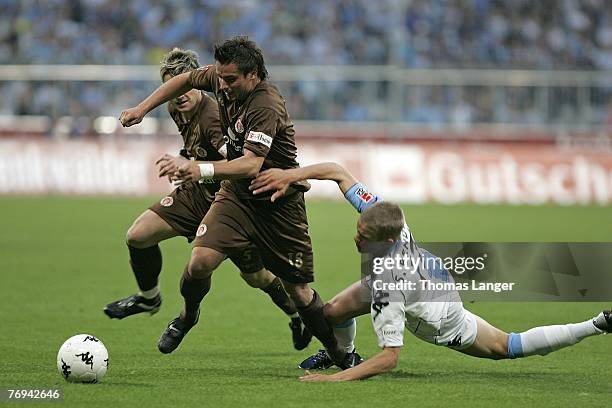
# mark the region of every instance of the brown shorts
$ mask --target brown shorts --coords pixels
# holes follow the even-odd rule
[[[293,283],[306,283],[314,281],[312,244],[308,232],[308,225],[303,193],[298,192],[282,198],[273,203],[267,200],[240,200],[231,189],[222,186],[203,221],[204,226],[199,230],[194,242],[194,246],[209,247],[232,257],[253,246],[257,248],[264,266],[278,277]]]
[[[170,225],[174,230],[191,241],[195,238],[197,229],[214,199],[214,190],[205,184],[195,183],[189,183],[178,187],[165,197],[148,208],[154,212]]]
[[[163,198],[158,202],[150,206],[149,209],[154,212],[182,236],[186,237],[189,242],[193,241],[205,215],[209,211],[211,203],[214,199],[214,195],[207,185],[198,183],[190,183],[174,189],[168,196]],[[255,246],[251,245],[236,252],[228,255],[234,264],[244,273],[252,273],[257,272],[264,267],[261,258]]]

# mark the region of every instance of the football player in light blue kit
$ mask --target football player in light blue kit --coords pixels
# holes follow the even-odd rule
[[[395,368],[403,342],[404,327],[427,342],[452,348],[470,356],[493,359],[519,358],[535,355],[543,355],[577,343],[587,337],[612,332],[612,311],[604,311],[595,317],[580,323],[537,327],[521,333],[507,333],[493,326],[478,316],[464,309],[458,293],[452,290],[442,294],[424,290],[417,285],[415,290],[402,290],[399,297],[386,298],[390,292],[381,290],[380,285],[366,284],[360,280],[345,289],[325,305],[324,313],[327,319],[336,326],[335,331],[341,345],[352,348],[356,331],[354,317],[369,313],[382,351],[359,365],[332,375],[308,374],[299,378],[304,381],[341,381],[363,379]],[[368,247],[375,243],[387,259],[405,255],[410,259],[432,256],[417,246],[404,219],[401,208],[395,204],[383,201],[355,179],[346,169],[336,163],[323,163],[305,167],[287,170],[273,169],[261,173],[251,184],[251,189],[255,195],[265,191],[277,190],[271,197],[273,201],[282,196],[291,183],[308,179],[331,180],[336,182],[346,198],[360,213],[355,240],[359,252],[368,252]],[[401,268],[383,269],[379,276],[381,282],[394,282],[399,279],[425,279],[439,280],[452,279],[449,274],[447,278],[437,271],[428,271],[421,263],[415,266],[416,273],[412,274]],[[323,368],[320,362],[327,357],[321,352],[302,363],[314,362],[313,368]]]

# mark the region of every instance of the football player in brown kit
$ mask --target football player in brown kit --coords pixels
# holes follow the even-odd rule
[[[216,193],[219,189],[219,182],[204,183],[196,181],[182,184],[171,193],[150,207],[136,219],[127,233],[127,244],[130,256],[130,263],[139,288],[139,293],[111,303],[103,309],[109,317],[120,319],[136,314],[146,312],[153,314],[159,310],[161,301],[158,279],[162,265],[162,257],[158,242],[177,236],[184,236],[191,242],[204,228],[200,224],[208,211]],[[163,163],[161,175],[174,171],[187,159],[198,160],[225,161],[226,149],[220,123],[217,102],[205,93],[194,89],[177,96],[168,103],[168,109],[183,139],[184,146],[179,156],[164,155],[157,163]],[[263,267],[256,250],[253,246],[231,254],[231,259],[240,269],[242,278],[252,287],[259,288],[268,294],[276,305],[291,318],[290,326],[295,349],[301,350],[309,344],[312,335],[302,324],[294,304],[288,296],[279,279]],[[197,56],[193,51],[176,48],[165,55],[160,65],[160,73],[163,83],[175,76],[198,68]],[[189,291],[183,279],[181,283],[181,292]]]
[[[253,42],[239,35],[214,47],[215,64],[175,76],[166,82],[137,106],[123,111],[120,120],[123,126],[131,126],[140,122],[147,113],[159,105],[195,88],[214,93],[219,105],[222,130],[227,140],[227,162],[196,161],[183,163],[176,172],[166,172],[175,179],[185,183],[201,180],[224,180],[209,211],[203,221],[201,234],[195,239],[190,262],[183,276],[185,305],[179,316],[171,322],[160,340],[170,350],[176,348],[186,333],[198,320],[200,304],[210,287],[211,274],[225,257],[254,245],[259,249],[264,266],[281,279],[285,288],[296,305],[303,322],[325,347],[333,361],[343,369],[361,361],[357,353],[349,353],[339,347],[331,327],[322,314],[323,303],[317,293],[308,284],[314,280],[312,247],[310,240],[303,193],[309,188],[306,182],[294,183],[283,198],[272,203],[268,195],[253,197],[248,188],[251,180],[261,170],[272,168],[298,168],[293,125],[277,87],[266,80],[268,75],[261,50]]]

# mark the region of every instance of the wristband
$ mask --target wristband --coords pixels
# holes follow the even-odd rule
[[[211,163],[205,163],[201,164],[198,164],[200,171],[201,180],[202,179],[209,179],[213,178],[214,174],[214,165]]]

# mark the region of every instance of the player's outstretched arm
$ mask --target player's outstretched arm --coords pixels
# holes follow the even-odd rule
[[[268,191],[277,191],[271,196],[272,201],[283,196],[291,184],[307,179],[332,180],[337,183],[343,194],[353,186],[357,181],[345,168],[336,163],[330,162],[326,163],[322,163],[299,168],[283,170],[279,169],[269,169],[258,174],[256,178],[252,181],[250,188],[253,194],[258,194]]]
[[[256,155],[245,148],[244,156],[228,161],[204,162],[186,160],[182,162],[177,171],[173,174],[172,179],[181,183],[200,180],[201,179],[210,180],[250,178],[254,177],[260,170],[265,158]]]
[[[400,347],[385,347],[382,351],[371,358],[356,366],[332,375],[316,374],[308,374],[298,378],[302,381],[347,381],[363,379],[379,374],[390,371],[396,367],[400,351]]]
[[[165,82],[143,101],[136,106],[122,111],[119,118],[122,126],[127,127],[140,123],[146,114],[158,106],[191,90],[192,86],[190,82],[190,73],[186,72],[173,77]]]

